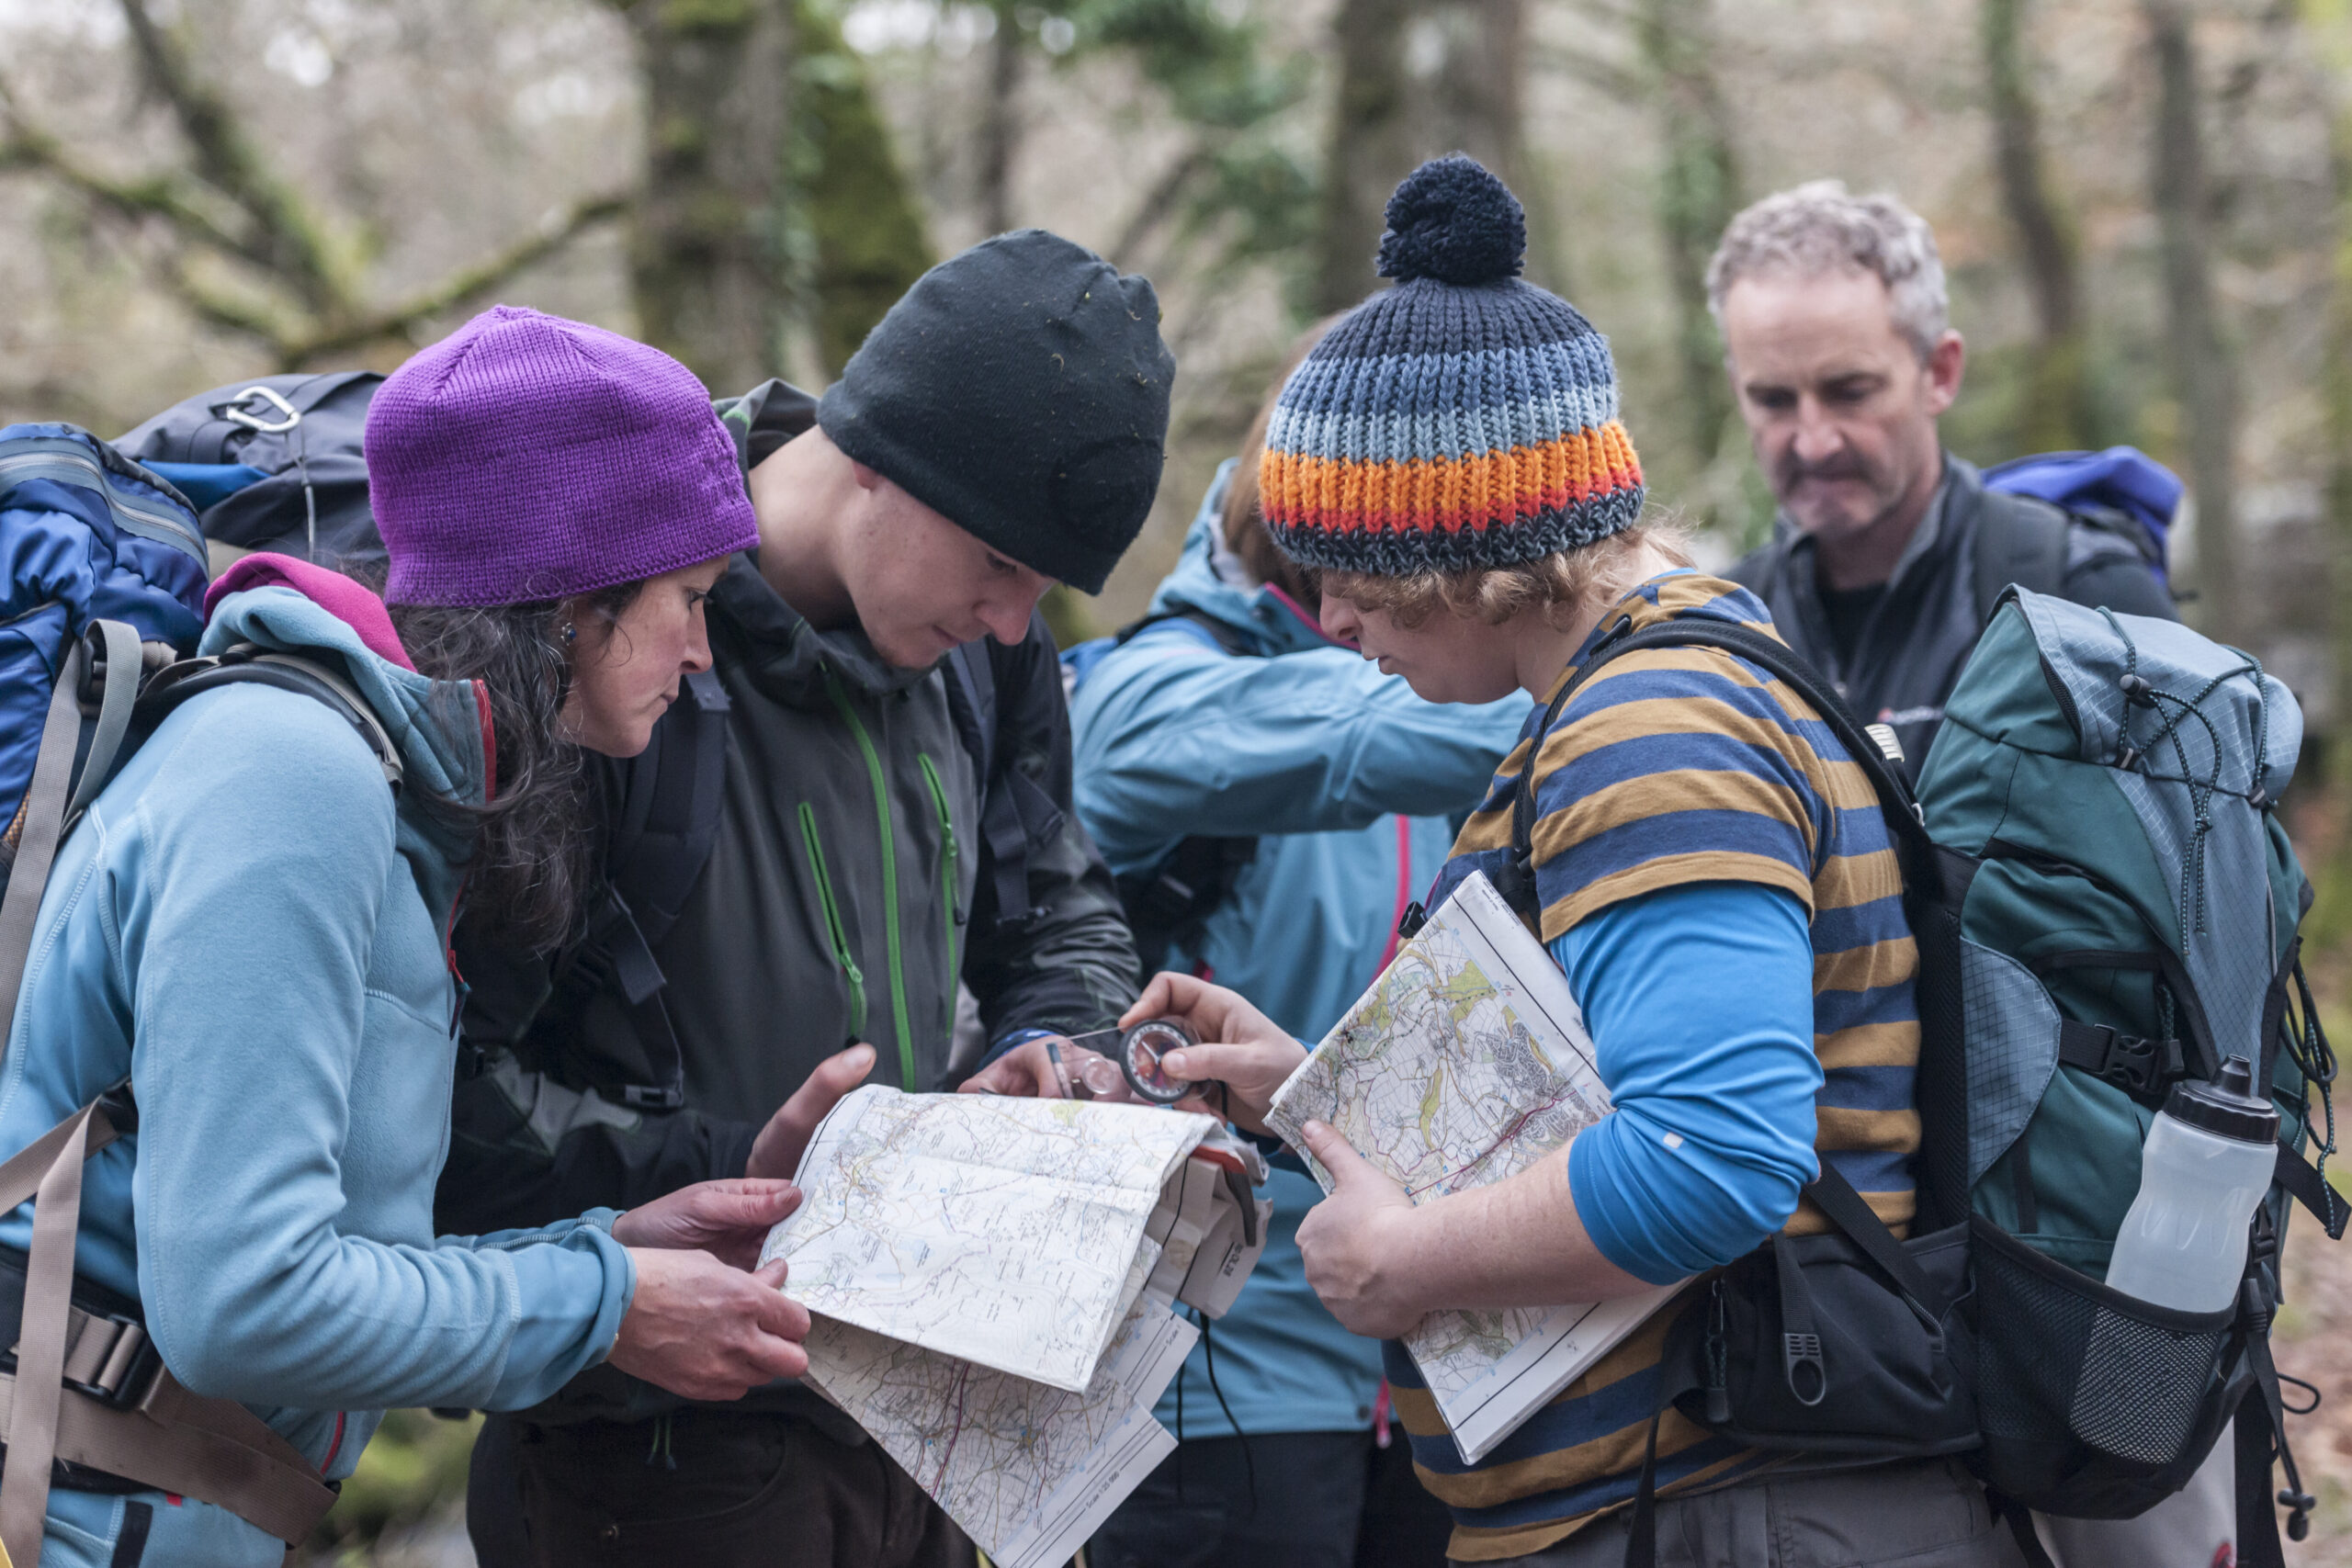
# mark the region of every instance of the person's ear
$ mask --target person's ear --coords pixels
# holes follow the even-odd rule
[[[1965,360],[1964,342],[1959,331],[1947,329],[1931,350],[1926,364],[1928,411],[1931,416],[1940,416],[1957,398],[1963,378]]]

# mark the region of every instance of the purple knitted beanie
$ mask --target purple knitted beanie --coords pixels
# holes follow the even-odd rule
[[[753,547],[758,530],[734,446],[697,378],[664,353],[593,326],[501,304],[404,363],[378,390],[368,415],[364,444],[371,505],[390,558],[388,602],[487,607],[556,599],[644,579]]]

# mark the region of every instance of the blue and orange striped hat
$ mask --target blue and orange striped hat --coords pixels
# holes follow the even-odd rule
[[[1507,567],[1591,544],[1633,525],[1644,505],[1640,463],[1621,421],[1614,366],[1605,339],[1566,301],[1519,278],[1526,234],[1521,206],[1497,177],[1459,153],[1424,164],[1400,184],[1388,203],[1377,269],[1397,284],[1352,310],[1324,338],[1283,387],[1271,422],[1261,470],[1261,511],[1273,540],[1290,558],[1308,566],[1387,576]]]

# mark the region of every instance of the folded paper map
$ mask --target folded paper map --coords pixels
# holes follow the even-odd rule
[[[1172,1309],[1179,1301],[1214,1318],[1229,1307],[1258,1258],[1272,1208],[1250,1190],[1265,1176],[1261,1159],[1210,1118],[1148,1107],[967,1095],[910,1095],[872,1085],[848,1095],[818,1129],[797,1173],[804,1206],[772,1232],[762,1258],[789,1260],[788,1292],[814,1314],[807,1382],[854,1417],[1002,1568],[1058,1566],[1175,1446],[1150,1411],[1199,1334]]]
[[[1531,1166],[1610,1110],[1589,1036],[1562,972],[1480,874],[1462,884],[1273,1098],[1268,1122],[1294,1147],[1304,1150],[1303,1123],[1312,1118],[1333,1125],[1369,1163],[1404,1186],[1417,1203],[1506,1179]],[[1476,1463],[1674,1293],[1668,1287],[1604,1303],[1432,1313],[1403,1338],[1465,1461]],[[1308,1161],[1328,1191],[1329,1173]]]

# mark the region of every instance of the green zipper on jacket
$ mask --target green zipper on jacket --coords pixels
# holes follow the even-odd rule
[[[866,1011],[865,981],[848,941],[826,863],[812,806],[805,802],[797,808],[802,834],[814,873],[820,903],[835,957],[849,984],[851,994],[851,1028],[853,1034],[864,1032]]]
[[[934,802],[942,838],[941,879],[943,889],[943,914],[946,957],[947,1031],[953,1033],[956,987],[960,974],[957,964],[956,908],[959,878],[959,848],[945,792],[934,763],[927,753],[918,753],[918,761]]]
[[[918,1086],[904,981],[898,895],[898,878],[895,831],[884,769],[867,731],[854,711],[833,671],[828,666],[823,671],[828,694],[853,732],[866,764],[876,802],[881,850],[886,948],[903,1089],[913,1093]]]

